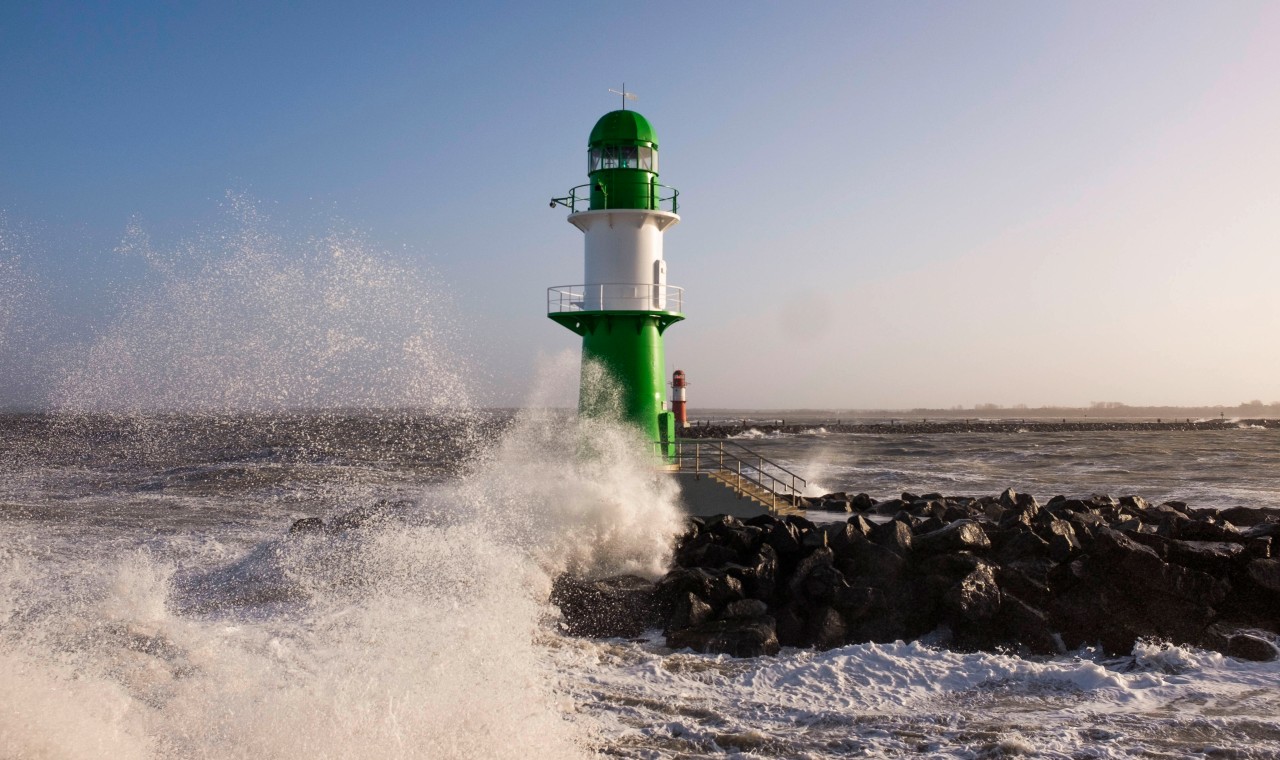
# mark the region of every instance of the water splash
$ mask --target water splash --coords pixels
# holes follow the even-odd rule
[[[34,405],[47,359],[36,350],[43,330],[42,317],[38,308],[41,298],[39,282],[29,269],[31,248],[28,236],[10,222],[4,213],[0,211],[0,407]]]
[[[420,488],[418,504],[379,524],[321,535],[284,535],[282,523],[246,553],[221,532],[198,527],[165,539],[147,538],[145,552],[121,534],[97,539],[71,523],[29,542],[13,532],[0,535],[0,678],[19,687],[0,691],[0,745],[22,757],[221,758],[273,757],[570,758],[588,755],[596,741],[594,723],[582,721],[554,654],[562,646],[546,596],[555,573],[660,572],[679,522],[672,486],[656,479],[642,441],[628,427],[606,420],[577,421],[571,413],[528,411],[460,478]],[[576,363],[567,355],[557,358],[535,387],[535,406],[577,376]],[[225,495],[216,490],[202,497],[208,510],[224,508]],[[138,452],[125,446],[110,458],[115,469]],[[92,551],[62,551],[64,543],[92,542]],[[128,435],[150,435],[147,428],[128,427]],[[579,456],[588,438],[590,457]]]
[[[580,379],[572,353],[557,356],[539,376],[529,406],[478,456],[479,440],[492,433],[465,390],[448,307],[419,273],[346,234],[302,239],[278,231],[252,204],[233,197],[229,230],[165,250],[134,223],[118,252],[148,263],[148,279],[127,294],[119,315],[74,361],[52,395],[58,415],[48,441],[83,441],[84,451],[52,451],[22,460],[28,482],[71,474],[89,490],[57,510],[24,512],[34,531],[0,531],[0,682],[16,685],[0,690],[0,748],[19,757],[218,758],[303,757],[562,758],[587,755],[593,740],[550,655],[560,645],[548,592],[556,573],[660,575],[681,522],[674,483],[656,477],[646,440],[608,414],[580,421],[547,401]],[[329,468],[369,467],[371,457],[404,479],[423,472],[414,506],[382,524],[317,536],[282,535],[285,522],[243,549],[254,528],[240,523],[251,499],[315,485],[290,479],[314,462]],[[324,484],[323,504],[368,496],[369,480],[356,476]],[[617,408],[618,390],[587,367],[588,390],[599,409]],[[176,499],[201,518],[165,525]],[[89,530],[92,514],[76,514],[111,510],[114,530]],[[456,468],[452,479],[426,474],[423,457]],[[105,500],[88,496],[96,477],[117,490]],[[462,474],[444,447],[473,457]],[[211,475],[242,471],[237,482]]]
[[[546,571],[552,574],[567,571],[582,575],[633,573],[655,577],[665,572],[672,543],[683,528],[683,514],[678,505],[678,485],[657,473],[648,442],[639,430],[620,421],[621,393],[605,372],[591,365],[581,377],[596,413],[578,419],[542,404],[560,388],[572,387],[578,369],[575,357],[567,351],[555,362],[544,367],[532,391],[532,402],[518,414],[512,428],[459,489],[458,500],[479,509],[504,537],[529,551]]]
[[[151,266],[150,278],[134,291],[120,314],[89,347],[51,396],[58,411],[76,413],[223,412],[238,413],[326,407],[452,409],[470,406],[447,304],[421,273],[391,260],[353,235],[337,233],[300,240],[277,231],[251,202],[232,196],[228,230],[211,234],[168,251],[158,251],[136,223],[118,250],[123,255],[140,257]]]

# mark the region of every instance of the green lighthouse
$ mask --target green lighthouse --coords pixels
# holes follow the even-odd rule
[[[568,221],[585,234],[584,284],[548,288],[548,316],[583,337],[583,381],[579,404],[582,414],[601,413],[587,384],[589,363],[596,362],[609,374],[620,390],[622,414],[654,442],[674,441],[674,416],[664,409],[664,380],[663,335],[667,327],[683,318],[683,289],[667,285],[662,233],[678,222],[678,191],[658,183],[658,139],[651,125],[640,113],[623,109],[605,114],[592,129],[588,141],[588,183],[573,188],[567,196],[553,199],[551,205],[569,208]]]

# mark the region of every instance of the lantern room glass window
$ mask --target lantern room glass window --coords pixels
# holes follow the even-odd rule
[[[588,173],[603,169],[630,168],[637,168],[648,171],[657,171],[657,151],[649,147],[621,146],[606,146],[589,149]]]

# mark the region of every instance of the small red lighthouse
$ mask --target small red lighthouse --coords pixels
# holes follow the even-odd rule
[[[684,371],[676,369],[673,374],[672,385],[672,409],[677,427],[688,428],[686,402],[686,393],[687,383]]]

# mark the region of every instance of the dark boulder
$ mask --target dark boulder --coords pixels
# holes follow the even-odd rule
[[[1199,541],[1242,541],[1241,533],[1234,525],[1226,521],[1217,521],[1210,519],[1200,519],[1179,523],[1175,538],[1182,540]]]
[[[1276,522],[1268,522],[1255,525],[1249,528],[1241,534],[1243,540],[1251,540],[1261,538],[1280,538],[1280,523]]]
[[[799,647],[806,647],[810,645],[804,612],[800,604],[793,602],[776,610],[774,615],[775,623],[775,634],[780,646]]]
[[[886,548],[902,557],[906,557],[911,551],[913,540],[912,531],[908,524],[898,520],[893,520],[874,527],[870,535],[871,542],[879,546]]]
[[[834,608],[827,606],[817,608],[811,612],[807,619],[806,634],[810,645],[822,649],[827,649],[841,646],[846,642],[847,634],[847,627],[841,615]]]
[[[324,532],[325,528],[323,520],[317,517],[298,519],[290,527],[288,531],[289,535],[304,534],[316,534]]]
[[[726,572],[701,568],[678,568],[671,571],[658,582],[655,592],[660,610],[665,616],[671,608],[672,602],[686,593],[691,593],[708,603],[715,610],[723,609],[726,605],[744,597],[742,581]]]
[[[876,503],[872,511],[876,515],[888,516],[897,514],[900,511],[909,506],[909,502],[906,502],[900,499],[891,499],[885,501]]]
[[[706,602],[692,593],[685,592],[674,597],[671,602],[664,633],[669,636],[672,632],[703,624],[713,618],[714,612]]]
[[[820,605],[831,604],[838,594],[849,586],[842,572],[830,564],[823,564],[812,569],[805,577],[800,586],[800,592],[804,600],[814,605]]]
[[[827,548],[827,533],[823,530],[816,528],[801,532],[801,554],[806,556],[815,550]]]
[[[914,536],[911,540],[911,547],[918,553],[927,555],[948,552],[985,550],[991,547],[991,541],[979,525],[971,520],[966,519],[954,522],[940,529],[921,535]]]
[[[817,508],[823,511],[842,513],[849,513],[853,511],[852,502],[848,499],[823,498]]]
[[[1224,576],[1231,572],[1235,566],[1247,558],[1247,552],[1244,545],[1230,542],[1217,542],[1172,540],[1167,542],[1166,555],[1169,562],[1219,576]]]
[[[740,558],[739,552],[731,547],[714,542],[708,538],[700,541],[690,547],[684,547],[676,558],[678,565],[685,567],[721,568],[729,563],[737,563]]]
[[[1002,591],[999,609],[989,624],[970,627],[960,632],[958,643],[969,647],[990,650],[1001,646],[1023,648],[1034,655],[1047,655],[1061,653],[1062,645],[1050,627],[1047,614],[1012,594]]]
[[[1238,633],[1229,637],[1224,653],[1237,659],[1260,662],[1268,662],[1276,660],[1278,656],[1276,645],[1270,641],[1257,635],[1246,633]]]
[[[844,582],[844,575],[833,566],[836,556],[830,549],[821,548],[800,561],[791,577],[790,589],[791,599],[828,601],[836,582]],[[810,577],[817,573],[811,586]]]
[[[1150,505],[1143,497],[1135,495],[1125,495],[1120,497],[1119,502],[1120,506],[1130,508],[1139,511],[1148,509]]]
[[[1041,515],[1041,510],[1032,498],[1029,503],[1019,498],[1025,503],[1016,503],[1012,506],[1005,507],[998,525],[1003,528],[1013,528],[1020,524],[1029,527],[1036,527],[1037,518]]]
[[[1277,596],[1277,600],[1280,601],[1280,559],[1256,559],[1249,562],[1247,566],[1247,577],[1257,588]]]
[[[1058,562],[1068,561],[1081,551],[1081,544],[1071,523],[1063,519],[1051,518],[1043,523],[1038,534],[1049,542],[1048,550],[1050,558]]]
[[[1008,536],[1003,536],[996,551],[996,557],[1001,563],[1006,563],[1029,557],[1047,557],[1050,543],[1025,527],[1021,530],[1010,531]]]
[[[767,603],[756,599],[745,599],[733,602],[727,605],[721,616],[723,619],[740,618],[758,618],[766,615],[768,611]]]
[[[1270,521],[1280,527],[1280,509],[1274,508],[1249,508],[1241,506],[1236,506],[1217,513],[1219,518],[1241,527],[1253,527]]]
[[[744,595],[750,598],[768,600],[774,596],[779,570],[777,556],[771,546],[762,545],[756,555],[746,565],[725,565],[724,570],[727,574],[736,578],[741,582]]]
[[[550,601],[560,609],[562,616],[562,627],[570,635],[596,637],[635,637],[657,622],[654,601],[654,584],[640,577],[627,575],[597,580],[585,580],[562,574],[553,585]]]
[[[1067,565],[1059,565],[1046,557],[1026,557],[995,567],[996,580],[1001,589],[1016,595],[1030,604],[1042,605],[1048,602],[1051,597],[1055,570],[1060,567],[1071,567]]]
[[[858,534],[865,538],[869,537],[874,526],[862,515],[856,515],[847,519],[847,524],[851,526]]]
[[[674,649],[689,648],[702,653],[720,653],[743,658],[777,654],[780,648],[773,617],[760,616],[752,618],[736,618],[710,621],[674,632],[667,636],[667,646]]]
[[[1273,557],[1275,540],[1271,537],[1259,537],[1247,539],[1245,544],[1247,552],[1251,558],[1260,559],[1269,559]]]
[[[779,521],[773,525],[764,536],[763,542],[771,547],[779,558],[793,558],[799,555],[801,550],[800,533],[794,525],[784,521]]]
[[[847,622],[855,622],[863,619],[879,605],[883,605],[884,597],[882,590],[864,586],[853,587],[846,585],[836,590],[831,603]]]
[[[968,627],[984,626],[998,613],[1001,602],[1001,593],[991,566],[986,563],[980,563],[977,567],[947,590],[942,599],[942,605],[947,621],[957,630]]]
[[[912,525],[912,530],[913,536],[920,536],[941,529],[948,524],[939,517],[930,517]]]
[[[1225,600],[1230,589],[1229,584],[1206,573],[1166,563],[1151,549],[1114,530],[1102,528],[1088,554],[1077,560],[1057,567],[1070,569],[1075,578],[1069,579],[1055,571],[1055,587],[1060,589],[1047,606],[1051,622],[1062,633],[1068,648],[1099,642],[1108,653],[1121,654],[1129,652],[1137,639],[1145,637],[1168,639],[1178,643],[1196,643],[1201,640],[1204,629],[1217,615],[1215,607]]]

